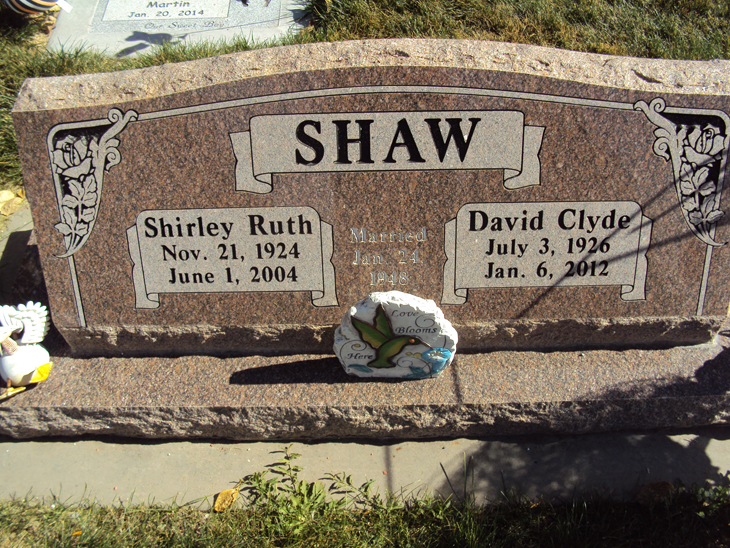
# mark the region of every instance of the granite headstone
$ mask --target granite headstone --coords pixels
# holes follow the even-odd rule
[[[730,102],[727,64],[637,60],[490,43],[404,40],[292,46],[122,73],[27,80],[13,112],[54,323],[78,355],[331,352],[333,330],[348,308],[370,292],[397,290],[436,301],[458,332],[460,350],[657,347],[709,341],[725,319],[730,295],[726,183]]]

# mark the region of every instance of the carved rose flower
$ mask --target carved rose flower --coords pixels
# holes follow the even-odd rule
[[[713,126],[709,125],[704,128],[697,126],[692,126],[690,130],[686,133],[684,151],[686,157],[689,162],[697,166],[702,166],[710,164],[717,158],[714,158],[725,149],[726,145],[727,137],[721,134],[719,129]]]
[[[57,172],[69,178],[76,179],[83,175],[90,173],[92,168],[92,157],[91,153],[96,143],[94,142],[89,143],[89,139],[85,136],[80,136],[69,135],[57,143],[53,155],[53,159]]]

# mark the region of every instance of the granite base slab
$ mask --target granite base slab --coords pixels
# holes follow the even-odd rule
[[[660,350],[582,351],[545,353],[505,351],[477,354],[458,354],[454,362],[439,378],[420,381],[370,381],[346,376],[335,358],[327,355],[260,356],[231,358],[196,356],[173,358],[103,358],[81,359],[59,355],[54,358],[54,368],[48,381],[0,404],[0,434],[18,438],[54,436],[108,435],[152,439],[220,438],[234,440],[313,440],[359,438],[415,438],[512,435],[555,433],[563,434],[730,424],[730,342],[723,333],[713,343]]]

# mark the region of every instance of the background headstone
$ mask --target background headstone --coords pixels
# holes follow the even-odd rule
[[[26,183],[33,210],[54,323],[78,354],[175,353],[331,352],[332,333],[350,304],[372,291],[400,290],[437,302],[459,333],[461,350],[666,346],[709,341],[726,316],[730,290],[727,283],[729,231],[725,212],[730,101],[727,62],[642,61],[489,43],[429,41],[374,41],[287,47],[128,72],[27,81],[13,110]]]
[[[296,0],[196,0],[163,2],[144,0],[77,0],[73,5],[73,12],[60,13],[48,44],[49,49],[72,49],[76,47],[93,47],[121,57],[149,51],[150,47],[167,41],[188,43],[232,39],[240,36],[257,41],[273,39],[301,29],[305,26],[303,5]]]

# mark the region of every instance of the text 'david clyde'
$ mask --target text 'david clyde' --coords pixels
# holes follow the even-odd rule
[[[643,215],[639,205],[633,202],[557,202],[553,203],[522,203],[478,204],[463,206],[456,218],[456,287],[501,287],[618,285],[633,283],[639,250]]]

